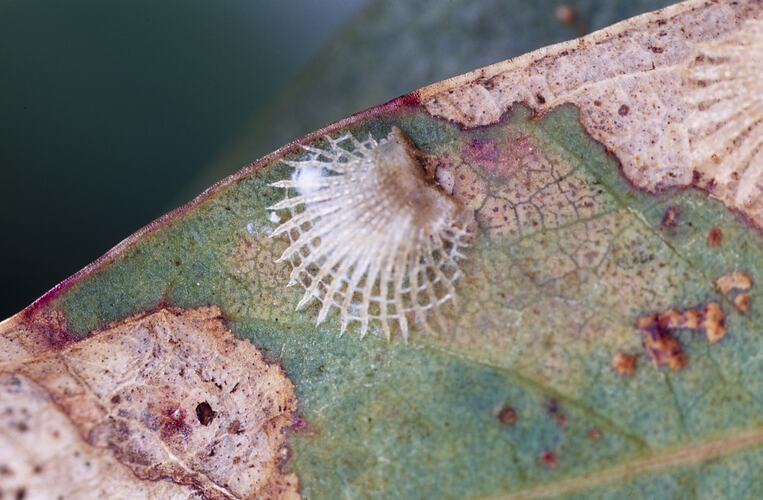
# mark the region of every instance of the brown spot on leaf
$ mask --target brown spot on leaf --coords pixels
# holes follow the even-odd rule
[[[643,343],[645,348],[651,357],[655,365],[667,365],[672,371],[677,371],[686,366],[687,358],[683,351],[679,342],[660,322],[659,316],[655,315],[639,318],[636,323],[636,327],[643,330]]]
[[[556,456],[551,450],[547,449],[542,451],[539,457],[540,461],[547,467],[550,469],[555,469],[557,462]]]
[[[716,247],[720,245],[722,241],[723,235],[721,229],[717,227],[713,227],[708,233],[707,238],[707,244],[712,247]]]
[[[663,215],[661,223],[662,227],[667,228],[673,228],[677,226],[680,215],[680,208],[674,205],[670,205],[665,211]]]
[[[753,281],[751,276],[745,273],[739,271],[735,271],[731,273],[721,276],[715,281],[715,285],[722,294],[727,295],[733,290],[741,290],[745,291],[751,288]]]
[[[725,336],[727,329],[725,322],[725,315],[719,303],[711,302],[701,310],[692,308],[681,311],[671,309],[661,314],[655,314],[641,317],[636,320],[635,326],[644,331],[643,341],[645,346],[656,365],[667,364],[671,369],[676,370],[684,367],[687,360],[677,339],[669,333],[670,329],[682,328],[692,330],[704,329],[707,339],[712,343],[716,343]]]
[[[516,411],[513,407],[509,406],[505,406],[498,412],[498,420],[502,423],[508,425],[512,425],[516,423],[518,416]]]
[[[624,104],[618,108],[618,112],[619,116],[623,117],[628,115],[630,109],[628,105]]]
[[[595,428],[592,428],[588,434],[589,437],[594,440],[599,440],[601,437],[601,433],[598,428],[594,427]]]
[[[678,371],[687,365],[687,358],[682,349],[677,339],[666,331],[660,329],[644,333],[644,344],[656,365],[667,364],[671,370]]]
[[[243,432],[241,421],[237,419],[233,419],[229,424],[226,430],[228,434],[238,434],[242,432]]]
[[[724,337],[727,331],[727,328],[725,324],[725,315],[718,302],[709,303],[703,312],[704,316],[701,326],[705,329],[707,339],[712,343],[716,343]]]
[[[743,293],[736,296],[733,301],[734,306],[742,313],[746,312],[749,308],[751,304],[751,299],[750,294]]]
[[[671,329],[678,328],[684,328],[694,330],[699,328],[703,319],[701,312],[695,309],[688,309],[682,312],[673,309],[672,308],[659,316],[659,320],[661,328],[667,328]]]
[[[638,355],[629,355],[622,352],[617,352],[612,360],[612,366],[618,373],[630,376],[634,374],[636,368]]]

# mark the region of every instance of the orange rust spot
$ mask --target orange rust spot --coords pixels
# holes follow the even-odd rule
[[[713,153],[711,156],[711,160],[715,163],[720,163],[720,159],[717,154]]]
[[[749,290],[752,285],[752,277],[749,275],[739,271],[736,271],[722,276],[717,279],[715,283],[720,292],[726,295],[732,290]]]
[[[725,324],[725,315],[717,301],[709,304],[704,310],[704,318],[701,326],[705,329],[706,336],[710,343],[716,343],[724,337],[727,331],[727,328]]]
[[[712,343],[716,343],[725,336],[727,329],[725,322],[725,315],[719,303],[713,301],[701,310],[695,309],[688,309],[682,312],[672,309],[660,314],[654,314],[641,317],[636,320],[635,327],[644,331],[643,343],[656,365],[667,364],[672,370],[679,370],[686,365],[687,359],[678,341],[668,330],[678,328],[697,330],[704,329],[707,339]]]
[[[506,407],[502,408],[498,414],[498,418],[501,423],[509,425],[512,425],[516,423],[518,417],[517,413],[515,409],[509,406],[504,406]]]
[[[544,464],[550,469],[556,468],[556,457],[554,453],[550,450],[546,449],[546,450],[542,451],[539,457],[540,461]]]
[[[699,328],[702,321],[702,316],[700,312],[694,309],[688,309],[683,312],[671,309],[659,316],[659,320],[661,327],[669,329],[680,328],[685,328],[695,330]]]
[[[645,329],[643,340],[644,346],[656,365],[667,364],[672,371],[677,371],[685,367],[687,363],[687,357],[683,352],[680,344],[676,338],[664,329],[663,329],[656,320],[651,328]]]
[[[630,376],[634,374],[637,362],[637,355],[629,355],[622,352],[617,352],[612,360],[612,366],[617,372],[621,374]]]
[[[720,228],[714,227],[709,232],[707,238],[707,244],[714,247],[720,245],[722,241],[723,236],[722,232]]]
[[[590,431],[588,435],[591,439],[595,440],[599,440],[601,438],[601,434],[598,428],[594,427]]]
[[[751,298],[749,294],[743,293],[734,298],[733,303],[736,308],[741,312],[746,312],[749,308],[751,304]]]

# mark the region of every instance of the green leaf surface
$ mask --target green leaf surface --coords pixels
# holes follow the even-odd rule
[[[462,265],[463,277],[456,281],[457,303],[443,308],[444,327],[431,332],[414,326],[406,343],[399,334],[386,341],[377,323],[363,340],[355,323],[342,336],[336,311],[316,327],[319,303],[294,311],[304,290],[287,286],[290,266],[276,261],[289,239],[270,236],[275,227],[269,207],[283,198],[283,191],[269,185],[292,174],[282,159],[303,160],[307,154],[296,145],[287,146],[219,184],[188,205],[153,224],[31,306],[25,313],[58,311],[65,318],[68,333],[79,339],[113,322],[163,307],[219,306],[230,332],[248,341],[283,368],[294,389],[300,422],[287,437],[291,455],[282,468],[297,475],[304,498],[465,498],[469,497],[670,498],[758,498],[763,492],[761,345],[763,304],[755,294],[763,272],[763,235],[744,216],[697,189],[676,189],[655,193],[637,189],[623,174],[617,158],[583,128],[578,107],[564,104],[538,117],[527,104],[515,103],[497,124],[469,128],[432,116],[410,95],[308,136],[300,142],[326,148],[324,134],[384,138],[397,126],[452,179],[453,197],[476,208],[477,228]],[[672,311],[702,310],[719,303],[726,332],[720,342],[710,343],[703,328],[668,328],[687,360],[676,370],[658,362],[644,345],[647,332],[636,326],[639,319]],[[753,278],[750,307],[743,311],[715,282],[736,270]],[[618,352],[633,356],[637,363],[631,375],[615,368],[612,361]]]

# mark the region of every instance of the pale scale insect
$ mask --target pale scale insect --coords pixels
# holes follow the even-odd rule
[[[270,185],[285,189],[285,199],[272,206],[270,210],[289,210],[291,216],[273,231],[272,237],[286,233],[291,243],[277,261],[290,261],[292,268],[289,285],[300,284],[306,291],[297,306],[298,311],[314,298],[322,304],[315,324],[320,324],[334,305],[340,312],[342,334],[353,320],[361,323],[361,338],[367,334],[370,320],[378,320],[388,340],[391,336],[390,322],[396,322],[404,338],[408,336],[408,316],[413,316],[413,321],[429,329],[427,314],[438,320],[437,308],[449,300],[455,301],[455,282],[461,274],[458,262],[463,256],[459,250],[466,245],[471,236],[470,224],[474,219],[473,211],[463,206],[439,187],[418,159],[424,157],[399,128],[393,127],[389,135],[378,141],[370,136],[362,142],[349,133],[334,139],[327,136],[328,150],[304,145],[308,159],[283,162],[294,168],[291,179],[278,181]],[[297,195],[289,198],[289,190],[297,191]]]

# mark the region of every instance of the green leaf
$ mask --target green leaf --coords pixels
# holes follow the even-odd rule
[[[3,381],[3,401],[20,401],[20,393],[39,406],[57,404],[91,448],[143,479],[171,478],[177,488],[192,485],[208,496],[286,496],[298,490],[306,498],[377,497],[393,498],[540,497],[757,498],[761,493],[763,386],[760,379],[763,307],[757,293],[763,267],[760,167],[761,98],[757,52],[763,39],[761,2],[712,5],[690,1],[590,35],[436,84],[326,127],[267,156],[209,189],[194,201],[146,227],[2,325],[2,369],[16,377]],[[413,320],[406,342],[398,328],[388,342],[379,321],[373,320],[364,339],[357,321],[342,335],[337,307],[318,326],[319,300],[295,312],[304,289],[288,286],[291,264],[276,261],[290,243],[288,235],[270,237],[289,212],[268,209],[283,198],[283,190],[270,184],[292,177],[291,163],[310,159],[303,145],[328,151],[341,134],[383,141],[397,127],[412,141],[401,150],[375,150],[374,164],[412,162],[435,177],[439,196],[474,211],[473,235],[454,281],[456,300],[424,311],[432,332]],[[394,192],[369,190],[365,177],[350,192],[395,213],[409,214]],[[363,220],[348,196],[327,221]],[[380,222],[385,235],[396,234],[384,211],[366,223]],[[361,229],[334,252],[368,242]],[[381,262],[386,238],[368,252]],[[259,446],[242,460],[235,446]],[[710,87],[723,107],[704,101]],[[700,124],[726,120],[708,133]],[[424,207],[414,222],[429,221]],[[257,456],[255,473],[245,468]]]

